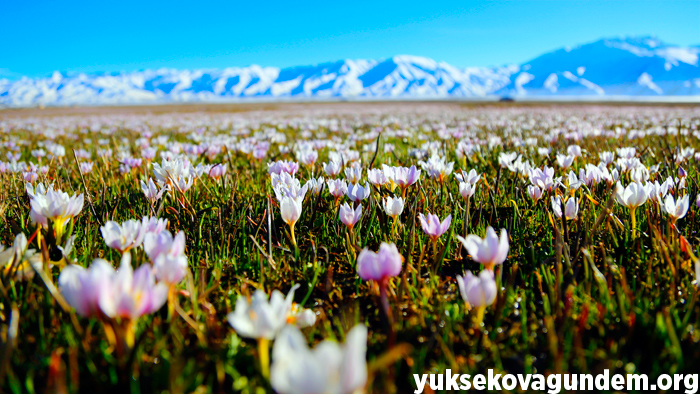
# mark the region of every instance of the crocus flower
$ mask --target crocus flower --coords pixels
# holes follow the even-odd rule
[[[358,256],[357,261],[357,271],[359,276],[364,280],[373,280],[379,283],[387,282],[389,278],[396,276],[400,273],[403,258],[394,244],[381,243],[378,252],[372,252],[367,247],[362,250]]]
[[[101,291],[99,302],[100,310],[108,317],[112,318],[135,319],[143,315],[153,313],[162,307],[166,303],[168,289],[166,285],[156,282],[151,266],[147,264],[141,266],[134,271],[131,266],[130,253],[124,253],[119,270],[112,276],[105,289]]]
[[[211,168],[208,173],[209,177],[216,180],[217,181],[226,174],[227,170],[227,165],[229,165],[225,163],[223,164],[217,164],[211,167]]]
[[[282,219],[289,225],[291,234],[292,242],[296,248],[296,241],[294,231],[295,225],[299,218],[301,214],[302,210],[302,202],[286,196],[280,201],[280,208]]]
[[[491,305],[495,300],[497,293],[497,286],[494,277],[493,271],[485,269],[480,272],[478,276],[473,275],[471,271],[466,271],[464,276],[457,275],[457,283],[462,297],[468,308],[475,307],[479,308]]]
[[[418,217],[420,222],[423,230],[431,239],[435,243],[439,237],[445,233],[449,229],[452,218],[450,214],[441,222],[439,216],[429,213],[426,216],[419,212]]]
[[[350,185],[351,186],[359,183],[362,176],[362,167],[358,166],[347,166],[344,171],[346,178]]]
[[[144,250],[153,264],[154,272],[157,279],[168,284],[176,284],[182,281],[187,273],[188,261],[184,253],[185,247],[185,236],[183,231],[178,232],[174,238],[168,230],[164,230],[158,233],[146,233],[143,241]]]
[[[357,203],[369,197],[371,190],[368,184],[363,187],[358,183],[356,184],[350,183],[347,188],[347,195],[350,200]]]
[[[86,269],[81,266],[70,264],[63,268],[59,276],[58,281],[60,291],[68,304],[74,308],[79,315],[86,317],[95,317],[100,315],[99,301],[103,293],[108,287],[111,280],[115,273],[114,269],[110,263],[102,259],[95,259],[90,266]]]
[[[325,174],[331,177],[335,177],[340,173],[342,168],[342,164],[338,162],[332,160],[327,163],[322,163],[323,170]]]
[[[527,188],[527,192],[530,197],[531,198],[532,198],[535,203],[542,197],[542,190],[537,186],[533,185],[529,185]]]
[[[141,221],[133,220],[128,220],[120,224],[113,221],[106,222],[105,225],[100,227],[100,230],[106,245],[111,248],[123,253],[133,248],[140,246],[143,241],[148,217]]]
[[[468,182],[460,182],[459,185],[459,191],[464,200],[468,200],[474,195],[475,191],[475,185],[472,184]]]
[[[160,199],[165,192],[169,190],[170,186],[166,184],[161,188],[159,189],[157,185],[153,181],[151,178],[147,178],[147,183],[142,180],[140,182],[141,190],[149,201],[152,206],[156,201]]]
[[[663,211],[667,213],[670,218],[672,223],[675,223],[679,219],[683,218],[686,214],[689,208],[689,197],[687,194],[675,201],[674,198],[670,193],[666,197],[662,206]]]
[[[420,179],[421,171],[414,166],[409,167],[411,168],[401,167],[393,167],[394,177],[393,182],[399,186],[405,194],[405,190],[410,186],[414,184]]]
[[[267,295],[263,290],[257,289],[249,300],[246,296],[239,296],[236,301],[235,310],[227,315],[227,320],[234,329],[238,335],[248,338],[253,338],[258,339],[262,338],[270,340],[274,339],[277,335],[282,327],[288,323],[289,318],[297,315],[303,311],[299,310],[294,311],[294,305],[293,301],[295,292],[301,285],[295,284],[290,290],[286,297],[278,290],[274,290],[268,299]]]
[[[269,163],[267,165],[269,174],[275,174],[279,175],[284,172],[289,174],[293,175],[297,172],[299,168],[299,164],[295,162],[291,161],[286,161],[280,160],[275,162]]]
[[[492,270],[495,265],[503,264],[508,254],[509,246],[508,236],[505,229],[501,230],[500,238],[491,226],[486,229],[486,234],[483,239],[476,235],[471,234],[464,238],[458,235],[457,237],[474,261],[483,264],[487,270]]]
[[[568,155],[557,154],[556,160],[560,167],[564,168],[565,169],[571,166],[576,156]]]
[[[66,300],[80,315],[88,317],[101,316],[112,318],[135,319],[145,314],[153,313],[162,307],[167,298],[167,287],[162,284],[156,284],[150,265],[144,265],[134,271],[131,266],[130,253],[124,253],[119,270],[115,272],[110,263],[101,259],[95,259],[88,269],[75,265],[69,265],[64,268],[59,276],[59,289]]]
[[[367,328],[363,325],[358,325],[347,332],[345,344],[340,345],[333,341],[325,340],[319,344],[312,350],[307,347],[306,340],[297,327],[287,326],[281,331],[274,344],[270,383],[275,392],[282,394],[316,394],[320,393],[347,394],[355,393],[364,388],[367,381],[366,351],[367,347]]]
[[[372,169],[368,170],[367,175],[369,182],[370,183],[378,187],[385,185],[388,181],[388,180],[383,171],[375,168],[376,169]]]
[[[630,183],[625,189],[618,181],[615,195],[616,199],[620,204],[625,206],[631,210],[635,209],[645,203],[648,197],[645,188],[641,183],[635,182]]]
[[[481,175],[476,172],[476,170],[472,169],[469,172],[455,173],[455,177],[457,178],[460,183],[464,182],[468,183],[473,186],[481,179]]]
[[[388,300],[387,291],[389,281],[391,277],[398,276],[401,270],[403,259],[395,244],[388,244],[383,242],[376,253],[370,250],[366,247],[361,251],[357,258],[357,270],[359,277],[366,281],[372,280],[378,284],[380,292],[380,300],[383,311],[390,322],[393,321],[392,315]]]
[[[92,172],[94,163],[90,162],[81,162],[80,165],[80,170],[81,174],[87,174],[91,172]]]
[[[345,203],[339,208],[339,216],[341,221],[347,226],[349,230],[352,230],[355,224],[360,220],[362,213],[362,206],[360,203],[354,211],[351,206]]]
[[[616,186],[615,197],[620,204],[625,206],[630,210],[630,214],[632,231],[632,238],[636,238],[636,218],[635,214],[636,208],[644,204],[648,197],[646,189],[641,183],[633,182],[631,183],[625,188],[618,182]],[[618,154],[622,155],[618,149]]]
[[[33,278],[36,270],[43,270],[43,262],[41,254],[37,253],[35,249],[28,248],[28,241],[26,237],[22,232],[15,236],[12,246],[6,249],[4,245],[0,244],[0,267],[4,272],[5,275],[11,274],[17,280],[28,280]]]
[[[383,204],[384,209],[387,215],[391,216],[395,221],[400,216],[404,209],[404,200],[402,197],[398,197],[388,197],[384,199]]]
[[[346,194],[348,190],[348,184],[343,180],[336,179],[332,179],[327,181],[328,188],[329,192],[334,198],[337,204],[338,200]]]
[[[53,228],[56,232],[56,238],[61,240],[67,221],[68,221],[79,214],[83,208],[84,200],[83,194],[76,194],[70,197],[67,193],[49,188],[45,194],[35,194],[30,201],[31,208],[30,217],[34,223],[40,224],[43,228],[48,228],[48,222],[51,221]]]
[[[317,196],[323,191],[325,184],[323,176],[318,178],[310,178],[305,185],[313,194]]]
[[[579,203],[578,199],[572,197],[565,201],[565,208],[564,217],[567,219],[572,220],[577,218],[578,211],[579,207]],[[562,201],[561,197],[557,195],[556,198],[551,196],[551,202],[554,215],[558,218],[562,218],[562,212],[561,205]]]

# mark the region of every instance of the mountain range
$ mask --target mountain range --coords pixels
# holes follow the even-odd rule
[[[282,68],[257,66],[186,70],[165,69],[110,73],[78,74],[54,72],[49,78],[23,78],[14,81],[0,78],[0,106],[11,107],[92,105],[155,104],[161,103],[308,100],[454,99],[491,99],[507,97],[517,99],[560,99],[564,98],[601,99],[627,98],[700,100],[700,46],[683,47],[664,43],[655,37],[627,37],[604,39],[575,47],[569,47],[549,52],[520,65],[462,68],[423,57],[403,55],[381,60],[344,60],[313,65]]]

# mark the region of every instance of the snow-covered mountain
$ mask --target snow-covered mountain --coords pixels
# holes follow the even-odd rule
[[[527,96],[687,96],[700,95],[700,69],[698,59],[700,46],[690,47],[680,47],[666,44],[653,37],[634,37],[623,39],[605,39],[573,48],[566,48],[545,54],[521,65],[519,72],[513,74],[509,84],[495,93],[500,95]]]
[[[668,45],[652,37],[635,37],[622,39],[606,39],[572,48],[561,49],[542,55],[525,64],[496,67],[471,67],[463,68],[417,56],[397,56],[384,60],[348,60],[280,69],[257,66],[191,70],[164,69],[117,73],[91,74],[63,74],[56,72],[49,78],[24,78],[14,81],[0,79],[0,106],[18,107],[42,105],[94,105],[184,102],[216,102],[249,100],[342,99],[414,99],[511,97],[546,98],[592,96],[700,96],[700,46],[684,47]]]

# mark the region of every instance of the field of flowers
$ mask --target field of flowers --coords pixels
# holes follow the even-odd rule
[[[2,392],[261,393],[413,393],[413,374],[456,371],[472,374],[491,368],[510,373],[595,373],[607,368],[619,373],[695,373],[700,355],[700,305],[697,291],[699,231],[700,108],[677,106],[461,106],[454,104],[395,103],[292,106],[243,112],[196,112],[125,113],[0,115],[0,214],[0,342],[0,385]]]

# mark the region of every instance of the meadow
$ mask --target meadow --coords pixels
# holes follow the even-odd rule
[[[696,372],[700,354],[700,310],[698,288],[700,117],[698,106],[560,105],[461,105],[453,103],[350,104],[136,108],[0,112],[0,218],[0,340],[0,388],[7,393],[130,393],[406,393],[415,390],[412,375],[450,370],[474,375],[490,368],[510,373],[645,373],[651,375]]]

